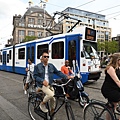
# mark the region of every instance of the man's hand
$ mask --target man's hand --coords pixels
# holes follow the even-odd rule
[[[67,75],[68,79],[73,79],[75,77],[73,76],[68,76]]]
[[[47,87],[49,83],[45,80],[43,81],[43,85]]]

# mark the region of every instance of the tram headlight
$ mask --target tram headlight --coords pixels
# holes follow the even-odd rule
[[[88,66],[88,71],[92,70],[91,69],[91,66]]]

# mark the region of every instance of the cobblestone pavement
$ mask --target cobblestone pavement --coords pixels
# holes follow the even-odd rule
[[[0,120],[30,120],[30,118],[28,114],[27,107],[27,101],[28,101],[27,97],[28,96],[23,94],[22,83],[23,75],[22,75],[0,71]],[[104,72],[102,72],[101,77],[98,81],[93,82],[93,81],[88,82],[88,84],[84,85],[85,87],[85,91],[89,94],[89,98],[92,99],[96,99],[100,100],[105,101],[105,100],[101,94],[100,89],[104,79]],[[78,120],[83,120],[83,110],[79,105],[77,102],[71,101],[70,100],[73,110],[73,111],[75,115],[75,119]],[[64,105],[56,115],[57,120],[67,120],[65,112]]]

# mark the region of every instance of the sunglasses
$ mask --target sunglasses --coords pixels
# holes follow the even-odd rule
[[[49,58],[49,56],[42,56],[45,58]]]

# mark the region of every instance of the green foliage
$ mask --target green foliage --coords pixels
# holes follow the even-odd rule
[[[26,36],[23,40],[22,42],[26,42],[34,40],[38,37],[35,36]]]
[[[119,51],[119,46],[117,41],[106,41],[100,42],[100,41],[99,39],[97,43],[98,45],[98,51],[105,51],[107,53],[114,53]]]

